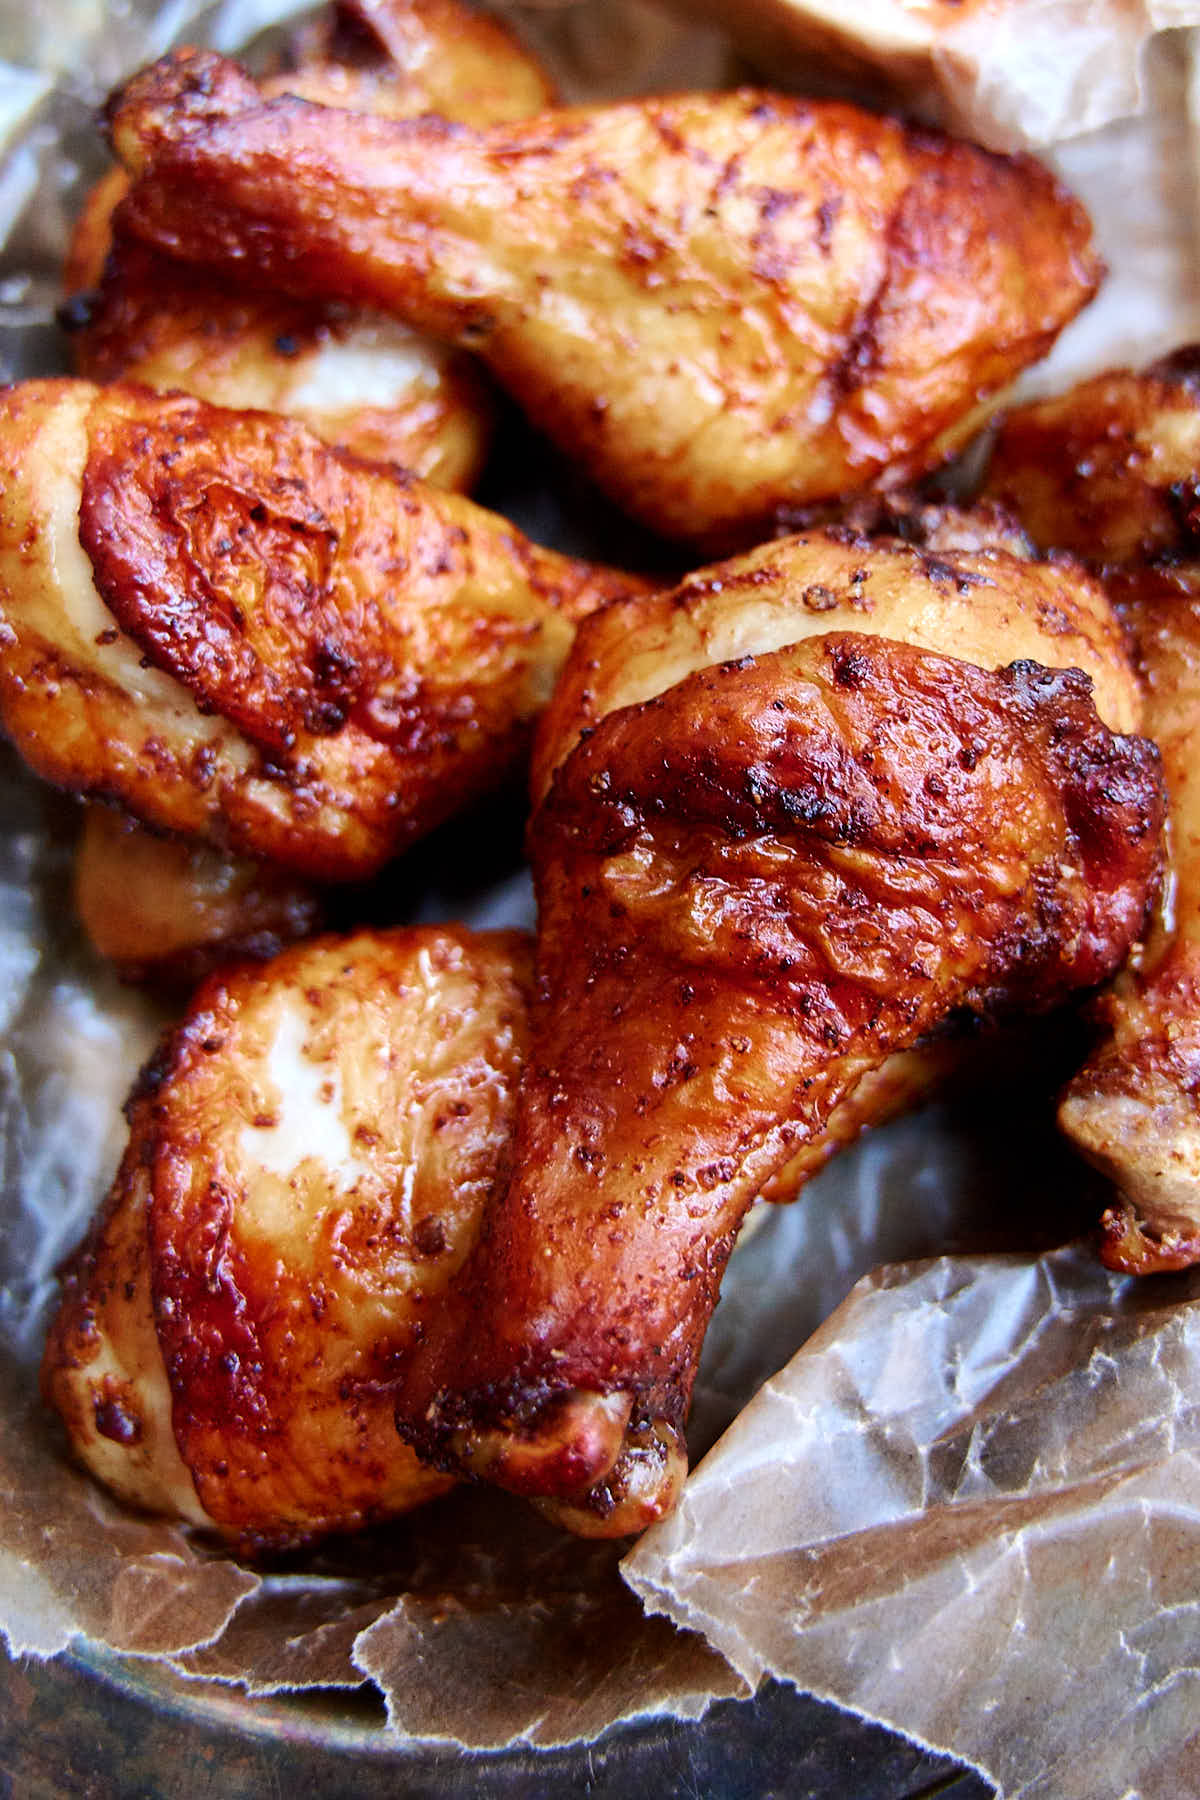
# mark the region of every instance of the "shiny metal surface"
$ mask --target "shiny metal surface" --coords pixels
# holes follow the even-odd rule
[[[377,1710],[316,1699],[247,1701],[231,1692],[169,1679],[162,1667],[87,1654],[46,1664],[0,1662],[0,1793],[31,1800],[83,1795],[88,1800],[251,1800],[288,1793],[309,1800],[375,1800],[402,1795],[427,1800],[468,1793],[503,1800],[520,1796],[580,1793],[598,1800],[625,1800],[632,1794],[766,1800],[987,1800],[995,1791],[979,1776],[810,1697],[770,1683],[753,1702],[721,1702],[699,1726],[666,1721],[622,1730],[583,1750],[470,1755],[443,1747],[402,1746],[387,1737]]]

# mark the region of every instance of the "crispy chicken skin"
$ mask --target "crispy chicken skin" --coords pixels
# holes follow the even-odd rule
[[[1103,573],[1127,621],[1144,677],[1146,728],[1161,748],[1167,785],[1172,873],[1168,919],[1148,944],[1139,968],[1122,975],[1099,1009],[1108,1033],[1064,1096],[1059,1117],[1066,1134],[1120,1189],[1121,1197],[1102,1220],[1102,1255],[1110,1267],[1140,1273],[1184,1267],[1200,1259],[1200,767],[1197,763],[1200,699],[1200,353],[1189,349],[1141,374],[1119,370],[1010,416],[998,439],[987,485],[1018,508],[1036,538],[1089,555]]]
[[[1200,346],[1186,349],[1140,373],[1121,369],[1086,381],[1065,394],[1018,409],[1004,419],[991,456],[985,484],[986,497],[1012,510],[1038,546],[1066,549],[1102,568],[1110,584],[1128,575],[1137,580],[1145,563],[1171,565],[1200,559]]]
[[[1040,353],[1093,293],[1099,272],[1084,211],[1032,160],[1002,158],[844,105],[748,92],[685,96],[557,112],[487,131],[329,114],[296,99],[268,99],[232,64],[205,52],[181,52],[137,76],[110,106],[113,148],[136,177],[121,224],[169,253],[297,292],[331,295],[382,308],[439,337],[476,349],[531,417],[629,512],[665,534],[720,547],[761,536],[778,506],[818,501],[925,471],[967,438],[989,398]]]
[[[43,1390],[65,1420],[75,1452],[100,1480],[134,1503],[218,1529],[249,1550],[278,1547],[413,1506],[450,1485],[395,1439],[390,1395],[378,1371],[400,1366],[413,1328],[440,1302],[479,1227],[486,1198],[507,1164],[515,1092],[527,1047],[533,942],[522,934],[422,929],[331,938],[281,956],[258,971],[227,972],[197,996],[130,1101],[130,1146],[107,1204],[63,1276],[63,1300],[45,1351]],[[662,1441],[650,1431],[626,1449],[602,1517],[580,1508],[576,1531],[636,1532],[661,1513]],[[888,1059],[852,1127],[844,1107],[839,1138],[811,1144],[813,1168],[862,1126],[917,1100],[929,1084],[929,1054]],[[219,1303],[196,1301],[195,1272],[226,1220]],[[213,1368],[235,1372],[231,1356],[251,1372],[244,1392],[212,1385]],[[332,1300],[331,1366],[312,1355]],[[299,1338],[289,1333],[304,1294],[315,1318]],[[278,1310],[270,1302],[269,1256],[283,1272]],[[222,1211],[215,1221],[207,1195],[217,1183]],[[249,1333],[262,1355],[243,1357]]]
[[[124,378],[164,390],[184,390],[221,405],[282,411],[300,419],[325,440],[371,458],[394,461],[433,484],[463,490],[475,483],[487,449],[494,407],[477,361],[380,314],[249,289],[232,289],[227,276],[208,276],[125,239],[112,246],[111,214],[129,186],[125,171],[116,170],[93,190],[79,222],[66,264],[66,290],[79,298],[65,309],[78,374],[101,382]],[[303,38],[295,67],[264,81],[263,91],[278,96],[290,92],[327,106],[402,118],[433,112],[479,126],[511,120],[553,104],[553,90],[535,61],[500,24],[452,0],[355,0],[332,10]]]
[[[844,630],[881,636],[991,668],[1022,660],[1083,669],[1092,679],[1098,715],[1115,731],[1126,735],[1140,728],[1142,701],[1137,677],[1104,587],[1075,562],[1035,563],[1004,550],[940,549],[936,552],[848,527],[831,527],[780,540],[690,575],[670,593],[632,596],[596,616],[564,670],[535,743],[532,782],[535,803],[545,797],[555,770],[580,738],[610,712],[641,703],[707,666],[783,648],[800,640]],[[968,538],[974,528],[970,515],[959,513],[946,535]]]
[[[896,537],[934,554],[945,551],[1003,550],[1019,558],[1038,560],[1035,544],[1013,513],[997,502],[978,497],[967,506],[929,498],[917,490],[897,489],[869,491],[847,503],[788,509],[777,514],[775,537],[786,537],[834,526],[869,537]]]
[[[268,292],[240,292],[225,278],[199,274],[137,244],[123,241],[110,257],[98,292],[62,310],[72,334],[76,373],[100,383],[124,379],[164,391],[187,391],[218,405],[276,411],[300,420],[327,442],[373,460],[396,463],[436,486],[458,491],[470,490],[481,472],[491,435],[494,401],[476,361],[385,316],[330,304],[323,309]]]
[[[555,758],[606,713],[643,699],[674,676],[741,655],[746,646],[774,645],[844,629],[883,635],[992,667],[1025,657],[1052,666],[1079,666],[1092,677],[1097,711],[1110,728],[1127,734],[1140,728],[1142,694],[1119,627],[1103,589],[1077,565],[1025,564],[1032,547],[1011,518],[994,507],[892,506],[871,501],[856,509],[861,525],[830,528],[799,541],[769,545],[715,569],[699,571],[680,584],[669,606],[654,596],[618,604],[589,631],[590,655],[571,659],[554,699],[535,754],[534,793],[544,795]],[[861,1132],[925,1101],[957,1075],[973,1048],[952,1038],[891,1056],[845,1096],[826,1124],[763,1188],[767,1199],[791,1201],[834,1152]],[[912,547],[878,542],[883,527],[904,532]]]
[[[126,377],[160,390],[182,390],[233,408],[274,410],[296,416],[323,438],[370,458],[394,461],[434,484],[456,489],[472,486],[487,446],[493,407],[479,363],[384,316],[263,293],[237,293],[224,277],[210,277],[126,239],[113,249],[110,217],[129,185],[119,166],[95,186],[76,225],[64,273],[68,294],[100,289],[68,309],[78,373],[102,382]],[[75,872],[76,909],[95,947],[133,981],[192,983],[230,953],[268,955],[318,927],[321,903],[295,877],[265,864],[147,831],[108,808],[86,822]],[[539,66],[499,23],[452,0],[342,0],[299,34],[290,69],[263,82],[268,93],[295,92],[321,104],[402,117],[433,111],[479,125],[517,118],[553,103],[554,94]]]
[[[115,799],[142,821],[323,880],[361,878],[511,770],[564,660],[576,619],[595,605],[642,583],[534,546],[506,522],[464,500],[335,453],[296,423],[269,414],[228,412],[187,397],[66,380],[26,383],[0,393],[0,717],[19,750],[40,774],[79,793]]]
[[[1087,676],[1020,659],[997,671],[858,629],[810,636],[804,595],[827,585],[845,544],[818,536],[769,550],[788,561],[759,584],[740,562],[698,584],[660,598],[663,634],[677,614],[685,652],[658,656],[658,676],[615,673],[610,613],[582,627],[564,681],[615,697],[577,720],[554,707],[539,765],[554,776],[531,822],[531,848],[539,899],[538,982],[530,1057],[518,1102],[510,1182],[493,1200],[479,1248],[406,1369],[397,1395],[399,1429],[429,1458],[541,1498],[572,1528],[612,1529],[609,1489],[639,1464],[643,1511],[668,1508],[684,1467],[680,1435],[701,1342],[746,1204],[823,1125],[860,1078],[957,1010],[1043,1009],[1111,975],[1140,931],[1158,874],[1161,801],[1157,752],[1142,738],[1117,736],[1098,720]],[[914,614],[960,586],[909,548],[858,549],[856,563],[883,586],[898,561],[907,569]],[[964,558],[963,582],[983,612],[1021,612],[997,555],[984,582]],[[720,607],[725,623],[698,629],[691,615]],[[752,630],[738,623],[745,606],[762,609]]]
[[[431,113],[472,125],[512,122],[553,106],[557,96],[547,71],[501,19],[458,0],[339,0],[298,32],[290,52],[291,65],[272,77],[268,92],[292,92],[319,104],[395,117],[410,117]],[[373,87],[380,92],[377,103],[367,104]]]
[[[213,1528],[245,1551],[277,1550],[404,1512],[452,1485],[419,1462],[395,1434],[390,1384],[414,1334],[447,1294],[478,1230],[483,1201],[508,1135],[528,1012],[529,944],[521,935],[444,928],[370,933],[317,941],[206,984],[145,1074],[129,1106],[130,1145],[104,1211],[67,1270],[43,1365],[43,1393],[63,1417],[76,1455],[124,1499]]]
[[[93,947],[113,964],[125,980],[190,988],[221,963],[240,957],[268,958],[292,941],[314,934],[323,920],[320,894],[288,872],[252,859],[232,857],[204,844],[155,834],[115,808],[94,805],[87,807],[73,875],[76,910]]]

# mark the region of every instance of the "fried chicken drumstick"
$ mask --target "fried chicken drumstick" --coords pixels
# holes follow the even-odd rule
[[[666,534],[720,547],[753,540],[780,505],[827,499],[927,470],[968,438],[987,399],[1039,354],[1093,293],[1099,273],[1084,212],[1034,161],[1004,158],[846,106],[750,92],[687,96],[549,113],[480,132],[429,119],[399,122],[326,112],[298,99],[267,99],[233,64],[205,52],[181,52],[137,76],[110,107],[113,148],[135,178],[118,225],[170,254],[283,289],[382,308],[431,334],[476,350],[531,417],[631,514]]]
[[[339,456],[296,423],[266,413],[231,413],[190,398],[64,380],[26,383],[0,393],[0,717],[20,752],[41,775],[82,794],[115,799],[144,822],[325,880],[361,878],[515,767],[552,687],[580,615],[641,582],[534,546],[503,519],[388,470]]]
[[[478,475],[491,433],[493,395],[477,361],[380,314],[237,287],[225,276],[207,276],[126,237],[114,249],[110,217],[129,186],[119,167],[92,190],[76,228],[64,272],[76,372],[99,382],[129,379],[163,391],[183,391],[238,410],[263,408],[295,416],[328,442],[373,459],[394,461],[433,485],[467,489]],[[196,980],[231,954],[268,954],[318,927],[321,897],[285,871],[203,845],[151,833],[109,809],[88,808],[75,870],[76,908],[94,946],[128,979],[175,985]],[[325,105],[401,118],[433,111],[479,125],[517,118],[554,103],[545,73],[500,23],[452,0],[342,0],[300,33],[291,50],[292,67],[263,81],[264,93],[293,92]]]
[[[130,1502],[214,1529],[246,1551],[283,1548],[404,1512],[452,1485],[416,1459],[394,1432],[391,1383],[414,1334],[451,1285],[477,1233],[484,1199],[507,1141],[527,1027],[530,946],[522,935],[437,928],[359,934],[295,947],[264,968],[247,968],[207,982],[146,1072],[129,1105],[130,1146],[104,1210],[63,1276],[63,1298],[44,1353],[42,1390],[63,1417],[75,1452],[96,1476]]]
[[[1011,415],[998,438],[987,485],[1019,511],[1036,539],[1089,557],[1102,573],[1130,630],[1144,678],[1146,729],[1161,748],[1168,793],[1172,876],[1170,919],[1148,946],[1139,968],[1122,976],[1102,1004],[1108,1034],[1067,1090],[1060,1111],[1060,1125],[1081,1151],[1118,1185],[1122,1199],[1103,1215],[1101,1254],[1110,1267],[1136,1273],[1180,1268],[1200,1260],[1200,765],[1200,503],[1200,354],[1193,348],[1142,373],[1119,370]]]
[[[131,1144],[108,1204],[66,1274],[64,1300],[48,1344],[42,1381],[82,1461],[121,1495],[218,1530],[244,1550],[277,1549],[406,1510],[445,1488],[448,1476],[419,1462],[390,1430],[394,1386],[417,1338],[435,1332],[456,1280],[485,1219],[487,1199],[511,1164],[515,1092],[528,1038],[529,944],[517,935],[415,930],[330,939],[206,984],[130,1102]],[[871,642],[824,632],[847,621],[876,630],[886,651],[900,629],[984,653],[998,640],[1025,652],[1056,646],[1094,670],[1103,708],[1124,720],[1136,712],[1137,693],[1101,592],[1072,570],[1031,567],[1001,553],[947,558],[840,533],[804,546],[772,546],[736,566],[695,576],[664,609],[656,599],[617,605],[595,622],[591,651],[564,684],[551,723],[542,780],[597,723],[644,710],[623,703],[621,682],[645,688],[653,657],[667,682],[733,647],[811,632],[842,648]],[[614,1534],[639,1529],[669,1504],[680,1465],[672,1422],[666,1412],[627,1429],[616,1464],[585,1502],[548,1505],[573,1530]],[[815,1128],[772,1182],[801,1181],[829,1150],[821,1140],[847,1111],[870,1117],[882,1103],[870,1085],[905,1061],[894,1056],[814,1117]],[[636,629],[647,654],[625,670],[619,648]]]
[[[1117,620],[1102,590],[1078,568],[1033,566],[1033,545],[1009,514],[990,504],[966,508],[918,503],[912,500],[871,501],[855,507],[856,525],[839,527],[827,549],[831,582],[812,582],[803,590],[801,617],[788,597],[781,606],[777,593],[779,554],[772,546],[737,560],[738,607],[731,610],[725,598],[728,574],[700,572],[680,586],[686,604],[666,624],[656,604],[617,603],[591,639],[596,655],[570,664],[552,702],[533,783],[539,794],[549,782],[545,756],[561,753],[561,737],[596,723],[605,713],[656,690],[666,667],[736,657],[745,642],[789,641],[842,629],[876,633],[992,667],[1023,658],[1081,667],[1092,677],[1097,712],[1112,729],[1127,733],[1140,729],[1143,699]],[[790,1203],[833,1154],[869,1126],[877,1126],[948,1089],[991,1054],[991,1046],[954,1033],[889,1057],[848,1092],[816,1135],[802,1145],[762,1190],[765,1199]],[[920,566],[935,579],[915,584],[903,559],[869,568],[876,539],[900,534],[922,552]],[[998,550],[1007,600],[1003,606],[980,606],[977,587],[989,580],[986,560],[968,566],[963,557]],[[1032,564],[1019,571],[1013,558]]]
[[[402,1433],[429,1459],[540,1498],[573,1530],[620,1533],[668,1508],[685,1466],[681,1435],[700,1347],[735,1233],[749,1200],[816,1134],[863,1076],[957,1010],[1044,1009],[1112,974],[1141,930],[1157,877],[1162,813],[1157,754],[1145,739],[1117,735],[1099,720],[1086,675],[1024,659],[995,670],[962,659],[973,617],[983,646],[1015,629],[1064,660],[1095,631],[1114,645],[1104,596],[1081,575],[1033,567],[999,553],[930,559],[909,548],[814,532],[723,566],[638,606],[639,645],[629,656],[630,607],[609,609],[582,628],[543,733],[531,847],[539,899],[538,980],[531,1050],[517,1108],[510,1183],[492,1201],[479,1245],[401,1378],[396,1415]],[[918,641],[939,612],[950,655]],[[842,607],[866,629],[821,628]],[[892,637],[905,609],[917,643]]]
[[[77,227],[64,273],[73,302],[65,310],[78,374],[101,383],[126,378],[165,391],[182,390],[221,405],[279,411],[298,418],[327,441],[372,459],[394,461],[426,481],[461,491],[474,485],[491,436],[493,399],[476,361],[379,313],[270,293],[259,281],[235,286],[226,275],[210,276],[128,239],[112,244],[111,215],[128,189],[128,176],[118,168],[92,191]],[[290,92],[329,107],[401,119],[428,112],[480,126],[515,119],[553,104],[553,90],[533,58],[496,22],[453,0],[341,0],[299,43],[295,67],[263,79],[263,93],[279,97]]]

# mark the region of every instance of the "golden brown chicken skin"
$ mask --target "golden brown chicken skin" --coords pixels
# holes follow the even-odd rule
[[[530,829],[539,904],[538,981],[531,1054],[518,1105],[511,1174],[449,1309],[433,1322],[399,1388],[398,1424],[425,1455],[555,1503],[563,1523],[608,1529],[609,1483],[623,1474],[627,1431],[636,1461],[657,1457],[659,1510],[669,1505],[683,1468],[680,1438],[700,1344],[746,1204],[824,1125],[861,1078],[956,1010],[1044,1009],[1113,972],[1140,931],[1157,878],[1161,801],[1157,753],[1144,739],[1117,736],[1098,720],[1087,676],[1022,660],[994,671],[883,636],[843,630],[797,642],[779,625],[679,669],[664,661],[657,686],[576,728],[555,708],[540,766],[555,773]],[[583,668],[607,691],[608,615],[583,628],[564,679],[569,688]],[[828,550],[823,538],[807,585],[793,556],[787,593],[798,617]],[[983,604],[1005,601],[995,561]],[[910,564],[910,581],[932,590],[938,576]],[[735,581],[725,605],[734,620],[741,598]]]
[[[629,511],[659,531],[706,544],[753,539],[781,505],[823,500],[929,469],[970,433],[986,400],[1043,351],[1094,290],[1099,272],[1083,210],[1033,161],[1004,158],[844,106],[749,92],[686,96],[553,113],[480,133],[431,121],[336,120],[300,101],[266,99],[232,64],[202,52],[182,52],[138,76],[111,105],[113,147],[137,179],[121,214],[123,226],[172,254],[299,291],[376,305],[435,335],[476,349],[529,415]]]
[[[278,295],[240,292],[225,279],[200,275],[138,244],[123,241],[110,256],[98,292],[65,308],[62,317],[71,330],[76,373],[100,383],[125,379],[165,392],[184,391],[223,406],[274,411],[299,419],[326,442],[370,459],[395,463],[434,485],[461,492],[476,484],[491,440],[494,401],[477,361],[382,315],[330,305],[323,309]]]
[[[63,380],[27,383],[0,394],[0,717],[18,749],[40,774],[83,794],[114,799],[144,822],[325,880],[361,878],[513,769],[526,748],[531,722],[546,702],[580,615],[639,582],[534,546],[504,520],[390,471],[337,455],[292,420],[220,410],[190,398]]]
[[[1093,681],[1096,710],[1115,731],[1139,730],[1142,702],[1136,674],[1106,593],[1079,565],[1030,563],[1031,546],[1010,516],[988,506],[971,509],[913,503],[905,508],[871,501],[855,510],[860,524],[830,528],[769,546],[688,577],[672,595],[618,602],[588,631],[589,656],[572,658],[553,698],[535,758],[534,793],[543,795],[552,773],[551,762],[606,713],[641,700],[674,678],[754,649],[844,629],[870,632],[993,667],[1021,658],[1085,669]],[[821,1132],[803,1145],[764,1189],[766,1199],[790,1201],[835,1152],[861,1132],[929,1099],[988,1052],[956,1037],[897,1054],[869,1073],[839,1104]],[[904,541],[886,541],[885,527],[908,534]]]
[[[120,1175],[89,1238],[63,1273],[64,1294],[44,1359],[43,1385],[83,1463],[128,1501],[218,1529],[247,1549],[275,1548],[414,1506],[449,1486],[395,1438],[388,1384],[421,1323],[439,1306],[482,1222],[485,1200],[507,1165],[515,1092],[527,1045],[533,942],[522,934],[436,929],[332,937],[207,984],[145,1077],[129,1108],[131,1137]],[[661,1513],[662,1440],[650,1430],[625,1448],[620,1473],[608,1482],[603,1531],[636,1532]],[[220,1291],[196,1301],[195,1275],[213,1212],[204,1182],[218,1186],[224,1247]],[[885,1064],[887,1093],[873,1093],[869,1123],[928,1085],[928,1057],[907,1076],[899,1056]],[[298,1338],[292,1327],[306,1296],[311,1314]],[[593,1530],[597,1513],[584,1508],[573,1528]],[[248,1332],[264,1354],[245,1362]],[[810,1146],[818,1162],[837,1144]]]
[[[831,527],[779,540],[687,576],[674,590],[619,600],[594,619],[563,671],[535,744],[532,781],[535,802],[544,798],[556,769],[582,735],[610,713],[643,702],[709,665],[784,648],[801,640],[846,630],[880,636],[991,668],[1022,660],[1084,670],[1092,680],[1097,713],[1114,731],[1126,734],[1139,730],[1143,701],[1123,632],[1103,586],[1076,562],[1036,563],[1003,550],[942,549],[935,551],[850,528]],[[960,514],[953,535],[968,536],[967,519]]]
[[[242,957],[269,958],[293,941],[313,934],[322,924],[323,904],[318,892],[284,870],[252,859],[231,857],[204,844],[154,833],[117,809],[96,805],[87,808],[74,868],[75,908],[91,943],[129,981],[190,988],[221,963]]]
[[[1108,1034],[1067,1090],[1059,1119],[1068,1136],[1122,1191],[1102,1221],[1102,1256],[1111,1267],[1137,1273],[1184,1267],[1200,1259],[1200,769],[1197,765],[1200,697],[1200,355],[1189,349],[1141,374],[1118,370],[1009,417],[999,437],[987,484],[1017,509],[1043,543],[1065,545],[1093,559],[1117,600],[1135,645],[1145,685],[1145,728],[1161,748],[1168,793],[1171,864],[1168,917],[1146,947],[1139,968],[1122,976],[1099,1010]]]
[[[1200,558],[1200,346],[1185,349],[1144,371],[1115,370],[1083,383],[1064,394],[1016,410],[1003,419],[988,467],[984,493],[1013,511],[1038,545],[1069,550],[1103,569],[1110,583],[1138,573],[1146,563],[1175,564]]]
[[[64,272],[68,294],[100,289],[68,308],[77,372],[101,382],[127,377],[160,390],[182,390],[233,408],[277,410],[299,418],[320,436],[370,458],[395,461],[434,484],[457,489],[472,485],[487,447],[493,406],[477,360],[413,332],[395,320],[332,304],[321,306],[261,292],[247,294],[126,239],[113,251],[111,214],[128,189],[128,175],[117,167],[91,191],[75,228]],[[107,808],[85,824],[75,872],[76,910],[94,946],[128,979],[192,983],[230,953],[272,955],[287,942],[316,930],[321,904],[296,878],[268,865],[148,831]],[[326,105],[403,117],[431,111],[481,124],[524,116],[554,101],[546,75],[500,23],[451,0],[344,0],[299,32],[288,70],[263,82],[268,93],[294,92]]]
[[[502,18],[458,0],[337,0],[322,14],[298,29],[285,59],[290,64],[272,78],[273,92],[292,91],[320,104],[401,117],[430,113],[474,125],[516,121],[554,105],[557,95],[547,70]],[[363,107],[360,96],[374,82],[385,97],[377,106]]]
[[[246,1551],[276,1550],[399,1514],[447,1489],[448,1478],[421,1465],[393,1429],[391,1389],[398,1361],[452,1285],[478,1229],[484,1199],[508,1136],[516,1081],[525,1047],[530,952],[523,936],[445,928],[357,934],[294,948],[272,963],[208,982],[147,1071],[130,1105],[130,1146],[93,1233],[68,1267],[42,1370],[45,1397],[63,1415],[74,1451],[99,1478],[131,1502],[212,1528]]]
[[[95,381],[134,380],[161,390],[184,390],[221,405],[282,411],[300,419],[325,440],[367,457],[396,462],[435,485],[467,490],[479,474],[488,446],[494,409],[489,388],[475,359],[436,342],[385,315],[266,292],[256,283],[244,290],[126,240],[112,245],[111,215],[128,188],[128,177],[118,169],[96,187],[84,208],[67,260],[66,287],[76,300],[63,314],[72,331],[76,372]],[[294,93],[326,106],[401,118],[432,112],[479,126],[514,119],[553,104],[553,91],[541,68],[500,23],[452,0],[355,0],[331,11],[301,39],[294,67],[263,81],[264,93]]]

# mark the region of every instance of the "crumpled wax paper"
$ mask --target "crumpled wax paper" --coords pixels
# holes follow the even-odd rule
[[[1200,1286],[1196,1274],[1140,1283],[1107,1275],[1088,1246],[1031,1257],[944,1258],[886,1267],[865,1278],[790,1364],[761,1390],[690,1480],[676,1515],[645,1534],[623,1570],[648,1607],[705,1634],[752,1685],[767,1671],[975,1764],[1010,1796],[1081,1800],[1135,1792],[1144,1800],[1174,1800],[1200,1792]]]
[[[1043,157],[1088,207],[1108,273],[1097,299],[1062,333],[1048,357],[1023,374],[1015,393],[1022,400],[1062,391],[1077,381],[1117,365],[1141,367],[1186,342],[1200,339],[1200,212],[1200,32],[1168,33],[1154,41],[1145,59],[1145,81],[1152,108],[1145,116],[1127,119],[1052,147]]]
[[[662,1711],[690,1718],[772,1671],[984,1767],[1012,1793],[1200,1793],[1188,1756],[1193,1668],[1189,1530],[1200,1509],[1200,1474],[1192,1467],[1195,1301],[1188,1276],[1134,1286],[1104,1275],[1087,1251],[1054,1248],[1088,1230],[1104,1190],[1054,1137],[1051,1095],[1080,1057],[1079,1039],[1040,1030],[988,1079],[981,1101],[945,1103],[870,1136],[836,1161],[797,1207],[776,1210],[734,1258],[700,1372],[691,1439],[699,1465],[677,1518],[646,1537],[617,1572],[623,1548],[565,1539],[507,1496],[466,1490],[400,1524],[267,1572],[243,1566],[188,1532],[125,1512],[72,1467],[36,1396],[36,1366],[57,1260],[79,1236],[120,1152],[119,1102],[163,1019],[151,1002],[119,988],[81,943],[68,898],[74,811],[0,754],[0,1083],[5,1211],[0,1227],[0,1626],[13,1648],[47,1656],[69,1646],[136,1654],[195,1679],[238,1683],[250,1693],[376,1684],[394,1732],[477,1747],[586,1740],[619,1720]],[[51,319],[69,219],[102,161],[90,109],[136,62],[181,38],[234,48],[287,12],[287,0],[157,9],[135,0],[115,16],[94,0],[1,20],[0,229],[0,362],[15,376],[64,366]],[[1153,58],[1153,110],[1056,151],[1086,193],[1122,294],[1043,382],[1166,349],[1195,332],[1189,42],[1180,37]],[[631,0],[521,11],[572,98],[727,79],[726,46]],[[399,865],[389,917],[528,924],[532,910],[515,815],[508,843],[481,885],[479,820],[450,828]],[[541,490],[519,498],[543,536],[569,528]]]
[[[1154,109],[1155,99],[1143,65],[1149,48],[1164,31],[1200,25],[1197,0],[858,0],[851,6],[844,0],[672,0],[681,15],[721,20],[748,56],[778,80],[804,86],[812,83],[894,105],[997,150],[1039,149]]]

